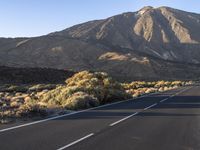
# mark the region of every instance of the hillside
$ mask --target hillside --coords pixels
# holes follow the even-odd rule
[[[200,73],[200,18],[200,14],[191,13],[167,7],[151,8],[153,7],[145,7],[136,12],[128,12],[105,19],[92,21],[74,26],[58,32],[51,33],[45,36],[30,38],[22,38],[10,39],[0,38],[0,65],[15,67],[32,67],[43,68],[66,69],[77,71],[85,70],[100,71],[104,71],[119,79],[126,80],[134,80],[141,79],[145,80],[166,79],[189,79],[199,77]]]
[[[55,69],[39,68],[16,68],[10,67],[0,66],[0,84],[46,84],[50,83],[51,84],[55,84],[64,83],[67,78],[71,77],[71,76],[75,73],[71,71],[59,70]]]

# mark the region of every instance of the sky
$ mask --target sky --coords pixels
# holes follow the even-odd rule
[[[102,19],[125,12],[132,12],[136,11],[145,6],[154,6],[152,7],[166,6],[175,8],[187,11],[192,12],[200,13],[200,0],[0,0],[0,37],[30,37],[43,35],[47,34],[51,32],[59,31],[71,26],[91,20]]]

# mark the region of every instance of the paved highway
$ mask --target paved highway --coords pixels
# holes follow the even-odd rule
[[[195,86],[193,87],[184,87],[174,90],[139,98],[138,99],[121,102],[69,115],[60,116],[36,122],[15,126],[0,126],[0,150],[61,150],[65,149],[74,150],[200,150],[200,86]]]

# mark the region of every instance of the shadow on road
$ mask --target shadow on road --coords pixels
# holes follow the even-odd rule
[[[122,103],[121,104],[113,105],[107,107],[99,108],[94,110],[86,111],[86,112],[75,115],[69,116],[65,118],[59,118],[59,120],[71,120],[80,119],[78,120],[85,119],[109,119],[113,118],[120,117],[122,118],[130,115],[136,112],[141,112],[136,116],[144,116],[142,117],[151,116],[200,116],[200,114],[194,113],[187,113],[187,109],[199,109],[200,107],[200,96],[177,96],[173,97],[166,101],[162,103],[159,102],[167,97],[168,96],[150,96],[152,97],[147,97]],[[157,103],[159,104],[145,111],[143,109],[153,104]],[[178,112],[179,108],[181,110],[180,113],[175,113],[172,112],[175,110]],[[186,111],[184,110],[182,109],[186,109]]]

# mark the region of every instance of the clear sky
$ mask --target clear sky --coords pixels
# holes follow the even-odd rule
[[[167,6],[184,10],[193,12],[200,13],[200,0],[0,0],[0,37],[26,37],[43,35],[52,32],[62,30],[73,25],[87,21],[97,19],[101,19],[109,17],[120,13],[127,12],[133,12],[145,6],[152,6],[156,7],[163,6]]]

